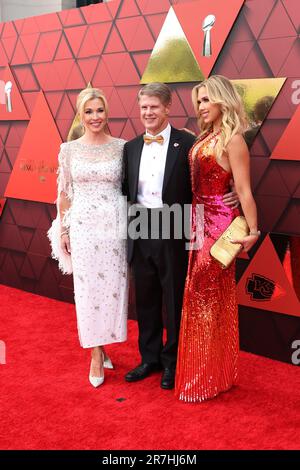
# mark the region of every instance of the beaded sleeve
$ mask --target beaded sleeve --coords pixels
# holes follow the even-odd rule
[[[58,195],[56,203],[57,205],[57,215],[52,224],[47,234],[51,245],[51,258],[58,260],[59,268],[63,274],[72,274],[72,266],[71,255],[64,253],[61,247],[61,225],[65,228],[69,228],[70,224],[69,220],[71,207],[64,213],[62,221],[60,217],[59,204],[60,195],[63,192],[72,205],[73,193],[70,163],[70,159],[69,144],[63,143],[60,148],[60,152],[58,158],[58,176],[57,181]]]

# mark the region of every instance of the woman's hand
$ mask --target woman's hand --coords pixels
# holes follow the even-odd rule
[[[243,248],[243,251],[248,252],[254,245],[258,239],[259,237],[259,235],[249,235],[241,239],[231,240],[231,243],[236,244],[241,244]]]
[[[71,251],[69,235],[66,233],[61,235],[61,247],[64,254],[69,255],[70,255]]]

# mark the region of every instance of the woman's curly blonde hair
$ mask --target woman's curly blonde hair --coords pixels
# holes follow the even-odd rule
[[[240,133],[244,133],[248,127],[248,123],[241,97],[234,86],[229,79],[221,75],[213,75],[196,86],[192,89],[192,101],[198,121],[198,125],[200,130],[199,138],[210,129],[211,124],[205,124],[199,113],[198,92],[199,88],[206,87],[207,95],[211,103],[219,104],[222,115],[221,130],[220,137],[216,145],[215,149],[217,157],[221,157],[222,153],[226,150],[227,145],[234,135]]]

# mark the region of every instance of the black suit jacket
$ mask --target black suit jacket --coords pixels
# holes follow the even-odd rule
[[[181,205],[190,204],[192,199],[190,174],[188,160],[188,153],[195,140],[194,136],[188,132],[179,130],[172,127],[165,166],[162,196],[163,203],[170,206],[177,203]],[[142,134],[134,139],[126,143],[124,147],[124,171],[123,194],[127,196],[129,204],[133,204],[137,202],[138,185],[141,156],[144,143]],[[134,242],[132,239],[128,239],[128,261],[131,262],[133,256]]]

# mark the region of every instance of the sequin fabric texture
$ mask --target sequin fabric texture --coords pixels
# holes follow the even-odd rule
[[[82,347],[88,348],[126,340],[127,309],[128,303],[128,277],[126,255],[126,226],[127,222],[126,203],[121,193],[122,173],[122,154],[125,141],[121,139],[114,139],[105,144],[92,145],[74,141],[62,144],[59,156],[58,191],[64,191],[71,202],[70,208],[64,216],[63,224],[70,228],[71,257],[74,283],[74,290],[79,338]]]
[[[198,247],[191,242],[188,271],[185,289],[180,333],[176,376],[175,393],[176,397],[185,402],[200,402],[214,397],[220,393],[229,389],[237,380],[239,344],[238,327],[238,317],[235,280],[235,265],[224,271],[210,255],[209,251],[212,245],[238,214],[237,209],[232,209],[224,205],[222,198],[225,193],[229,191],[231,174],[220,166],[214,155],[214,148],[219,136],[215,134],[208,134],[201,140],[196,141],[189,154],[189,160],[192,182],[193,199],[192,208],[192,233],[202,233],[202,244]],[[196,217],[197,205],[203,205],[204,209],[203,225],[199,227],[201,220]]]

